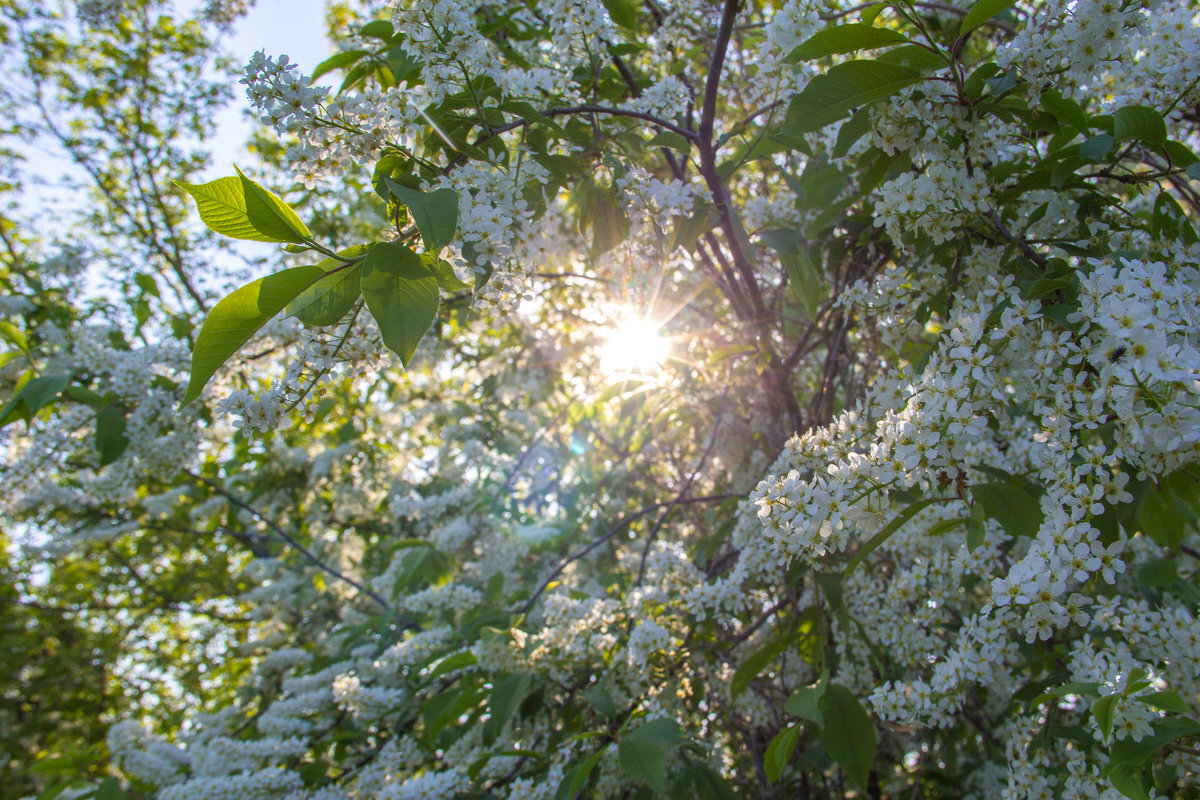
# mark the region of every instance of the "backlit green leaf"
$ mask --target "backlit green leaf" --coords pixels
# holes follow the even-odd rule
[[[439,302],[437,279],[416,253],[397,242],[377,244],[368,254],[363,266],[361,281],[362,293],[368,308],[378,324],[384,343],[399,356],[405,367],[410,363],[420,339],[436,319]]]
[[[243,187],[248,218],[254,227],[265,234],[277,237],[277,240],[300,244],[312,238],[312,234],[295,212],[278,197],[247,177],[235,167]]]
[[[435,254],[450,243],[457,228],[458,218],[458,195],[453,189],[444,188],[428,193],[408,188],[389,178],[386,181],[390,190],[409,211],[420,232],[426,251]]]
[[[361,295],[361,282],[362,264],[349,265],[326,275],[303,292],[286,307],[286,315],[295,317],[307,325],[316,326],[327,326],[336,324],[347,314]]]
[[[198,335],[192,355],[189,382],[182,406],[197,398],[214,373],[264,325],[306,289],[327,274],[320,266],[310,265],[289,269],[261,278],[241,287],[223,299],[211,310]]]

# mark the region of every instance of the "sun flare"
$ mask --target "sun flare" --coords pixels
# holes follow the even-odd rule
[[[621,377],[647,377],[653,375],[670,354],[670,344],[661,334],[661,324],[649,318],[634,314],[620,315],[606,333],[600,355],[601,370],[606,374]]]

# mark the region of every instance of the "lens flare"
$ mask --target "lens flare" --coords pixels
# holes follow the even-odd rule
[[[606,333],[600,353],[600,365],[603,372],[612,377],[650,379],[670,354],[670,344],[661,334],[661,324],[649,318],[633,314],[620,315]]]

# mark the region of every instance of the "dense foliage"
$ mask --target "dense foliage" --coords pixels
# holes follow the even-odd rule
[[[17,168],[2,219],[4,504],[2,765],[22,791],[41,797],[275,798],[946,797],[1196,797],[1200,763],[1200,236],[1200,7],[1190,0],[924,2],[571,0],[338,4],[328,16],[338,53],[304,69],[282,55],[256,53],[239,79],[262,126],[252,163],[205,182],[199,146],[231,84],[216,53],[241,4],[210,2],[189,19],[156,0],[90,0],[63,14],[0,0],[13,138],[55,142],[79,165],[79,223],[21,218],[32,194]],[[229,240],[276,244],[272,256],[250,258]]]

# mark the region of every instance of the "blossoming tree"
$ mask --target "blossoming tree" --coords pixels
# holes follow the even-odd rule
[[[203,563],[212,636],[199,680],[175,715],[137,704],[108,730],[106,779],[56,787],[80,797],[241,798],[980,797],[1194,797],[1200,764],[1200,540],[1200,236],[1200,31],[1194,2],[1085,0],[866,3],[571,0],[401,3],[341,10],[346,26],[336,55],[303,69],[282,55],[256,54],[241,80],[273,143],[259,179],[241,170],[209,183],[181,173],[163,203],[194,202],[199,221],[222,237],[278,244],[278,256],[239,286],[197,257],[161,266],[181,292],[143,320],[43,319],[37,298],[10,304],[5,515],[45,543],[49,576],[98,541],[123,549],[148,576]],[[91,8],[91,25],[124,25],[134,3]]]

